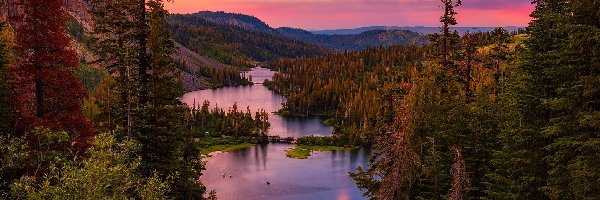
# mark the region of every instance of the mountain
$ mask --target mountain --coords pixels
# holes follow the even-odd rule
[[[197,16],[214,23],[221,24],[225,24],[239,27],[247,30],[259,32],[263,32],[275,34],[278,32],[276,31],[264,22],[257,18],[256,17],[242,14],[233,13],[217,12],[206,11],[202,11],[195,14]]]
[[[328,48],[340,51],[351,50],[362,50],[368,48],[397,45],[409,45],[413,44],[418,45],[423,44],[428,41],[426,36],[415,32],[402,30],[372,30],[360,33],[361,34],[343,35],[334,35],[316,34],[300,29],[283,27],[277,29],[279,33],[305,42],[318,44]]]
[[[275,34],[262,31],[256,31],[248,30],[258,26],[240,26],[240,24],[248,24],[235,22],[231,20],[209,20],[205,19],[206,13],[197,13],[195,14],[179,14],[171,15],[168,20],[168,28],[170,29],[175,40],[183,46],[215,61],[228,65],[239,67],[252,67],[258,62],[264,62],[273,61],[282,58],[292,58],[321,55],[330,51],[320,46],[299,41],[280,34]],[[223,19],[222,16],[217,19]],[[215,23],[220,21],[224,23]],[[237,25],[231,25],[232,22]]]
[[[206,75],[208,73],[198,73],[201,71],[207,71],[211,73],[238,75],[240,70],[214,61],[207,57],[190,50],[177,43],[176,48],[172,55],[178,65],[181,82],[188,91],[192,91],[222,85],[222,83]],[[85,38],[90,36],[94,25],[92,16],[90,12],[90,0],[65,0],[64,5],[65,10],[70,14],[66,29],[72,37],[72,44],[82,59],[82,63],[95,68],[101,68],[93,64],[93,61],[96,60],[96,56],[92,48],[85,42]],[[0,9],[0,19],[5,21],[10,13],[17,14],[11,12],[17,12],[20,10],[12,10],[5,4]],[[9,0],[6,2],[17,1],[15,0]]]
[[[307,43],[315,44],[320,46],[339,51],[356,50],[362,50],[368,48],[383,46],[419,44],[425,43],[427,39],[424,35],[409,31],[391,30],[371,30],[367,32],[363,31],[350,35],[343,35],[315,34],[305,30],[301,29],[285,27],[273,28],[266,24],[266,23],[255,17],[241,14],[220,12],[203,11],[193,14],[189,14],[194,16],[197,20],[201,19],[225,26],[231,26],[254,32],[266,33],[276,35],[281,35]]]
[[[255,65],[259,62],[272,61],[281,58],[292,58],[306,56],[320,55],[330,51],[317,45],[305,43],[279,34],[263,22],[254,17],[237,14],[227,14],[215,12],[199,12],[197,16],[201,16],[202,20],[198,21],[193,18],[186,22],[186,17],[177,18],[175,14],[169,20],[168,26],[172,30],[176,40],[176,49],[172,56],[176,60],[180,75],[180,79],[188,91],[233,84],[239,84],[238,81],[228,82],[215,77],[233,77],[227,80],[237,80],[235,76],[239,76],[240,70]],[[89,36],[93,28],[93,19],[89,11],[90,7],[89,0],[66,0],[64,6],[70,15],[69,24],[65,27],[73,37],[73,45],[86,64],[96,59],[94,52],[85,42],[84,38]],[[5,17],[6,8],[2,8],[1,17]],[[208,17],[212,20],[203,20]]]
[[[415,32],[423,34],[429,34],[436,33],[440,31],[439,27],[434,27],[416,26],[412,27],[406,26],[401,27],[397,26],[371,26],[367,27],[364,27],[352,29],[343,29],[325,30],[321,30],[309,31],[314,34],[337,35],[348,35],[359,34],[367,31],[376,30],[403,30]],[[457,30],[461,35],[467,32],[488,32],[493,31],[496,27],[454,27],[450,30]],[[507,26],[502,28],[504,28],[510,32],[517,31],[524,27],[511,26]]]

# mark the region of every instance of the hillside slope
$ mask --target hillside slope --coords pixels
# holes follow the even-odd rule
[[[177,42],[189,49],[221,63],[238,67],[251,67],[257,62],[262,62],[273,61],[282,58],[292,58],[321,55],[329,51],[317,45],[305,43],[282,35],[249,30],[244,27],[234,25],[217,23],[204,19],[203,14],[177,14],[169,16],[168,26]]]
[[[212,73],[231,74],[237,73],[236,71],[223,67],[221,63],[217,63],[178,44],[173,56],[178,64],[180,71],[180,80],[188,91],[192,91],[222,85],[209,77],[202,76],[202,73],[198,73],[199,69],[203,69]],[[94,52],[89,47],[85,40],[93,30],[93,17],[90,12],[89,0],[66,0],[64,6],[70,16],[70,18],[66,28],[73,38],[72,42],[73,46],[81,57],[83,64],[89,64],[96,59]],[[8,6],[5,6],[0,9],[0,19],[6,19],[9,12]],[[9,3],[17,0],[8,0],[5,2]],[[214,70],[206,70],[208,68],[214,68]],[[89,65],[93,67],[94,65]]]

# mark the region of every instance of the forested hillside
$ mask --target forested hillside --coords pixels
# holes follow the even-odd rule
[[[358,52],[334,53],[320,57],[308,58],[296,60],[283,60],[270,64],[277,70],[281,72],[274,75],[273,81],[265,84],[275,91],[286,96],[287,100],[283,108],[279,113],[283,115],[302,115],[321,114],[331,117],[328,121],[336,126],[334,134],[346,138],[350,143],[357,144],[368,143],[372,141],[377,121],[371,120],[379,114],[380,109],[379,104],[386,99],[381,96],[382,89],[388,87],[389,83],[397,83],[410,80],[409,70],[418,65],[424,56],[426,49],[416,46],[403,47],[399,46],[369,49]]]
[[[224,64],[240,67],[252,67],[258,62],[273,61],[282,58],[291,58],[320,55],[328,51],[327,49],[314,45],[291,39],[285,36],[260,32],[249,31],[241,27],[216,23],[206,20],[200,15],[193,14],[185,15],[177,14],[169,17],[168,26],[173,35],[175,40],[183,46]]]
[[[177,44],[172,56],[175,58],[180,75],[179,79],[183,84],[186,90],[190,91],[232,85],[245,85],[250,83],[238,76],[245,66],[231,66],[217,62],[185,47]],[[93,68],[98,68],[93,62],[98,59],[95,51],[89,40],[93,31],[94,20],[91,11],[91,0],[65,0],[63,6],[69,15],[66,27],[73,40],[72,44],[78,54],[81,58],[81,62]],[[10,11],[6,5],[1,8],[2,12],[1,18],[6,18],[8,13],[17,11],[16,10]],[[6,2],[17,2],[14,0],[9,0]],[[198,71],[204,71],[204,73],[198,73]]]
[[[373,48],[355,52],[333,53],[324,56],[299,59],[285,59],[269,64],[280,73],[275,74],[272,82],[266,83],[271,89],[288,97],[284,107],[279,113],[283,115],[312,115],[317,114],[330,116],[329,122],[336,125],[336,133],[349,139],[351,143],[369,143],[374,141],[373,132],[378,130],[372,128],[377,126],[376,121],[370,120],[377,117],[386,98],[383,93],[387,88],[392,86],[387,84],[403,82],[410,83],[426,65],[431,63],[430,57],[433,51],[431,45],[421,46],[397,46]],[[484,69],[490,68],[493,62],[506,62],[502,60],[493,61],[487,54],[493,46],[495,34],[504,34],[506,42],[510,41],[507,33],[499,28],[497,32],[471,34],[463,38],[464,42],[471,42],[474,48],[478,47],[479,51],[471,50],[473,64],[477,61],[477,67]],[[476,77],[481,81],[486,77]]]
[[[368,169],[359,168],[358,173],[351,173],[358,186],[365,189],[365,196],[376,199],[597,199],[600,173],[597,166],[600,154],[598,150],[598,91],[599,26],[597,11],[600,4],[589,1],[570,1],[554,0],[533,2],[537,5],[532,21],[525,34],[513,35],[500,28],[490,33],[466,34],[462,36],[450,29],[457,24],[454,7],[462,5],[460,1],[443,0],[445,13],[441,16],[442,30],[430,36],[430,43],[423,47],[409,47],[367,50],[362,52],[334,54],[322,57],[280,61],[273,65],[282,70],[270,85],[274,90],[289,97],[282,114],[326,114],[331,118],[327,122],[335,125],[335,134],[331,139],[340,143],[374,143],[379,150]]]

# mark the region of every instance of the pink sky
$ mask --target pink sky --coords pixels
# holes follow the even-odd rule
[[[166,2],[166,8],[173,13],[193,13],[204,10],[233,12],[256,16],[273,27],[287,26],[312,30],[319,29],[357,28],[358,27],[383,25],[388,26],[439,26],[439,17],[442,12],[440,0],[174,0],[174,2]],[[526,26],[531,19],[529,15],[535,7],[530,4],[530,0],[463,0],[463,6],[457,8],[459,26]]]

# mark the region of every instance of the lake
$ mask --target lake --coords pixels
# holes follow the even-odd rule
[[[210,190],[216,190],[219,199],[229,200],[264,199],[298,200],[329,199],[345,200],[350,199],[365,199],[353,181],[348,175],[348,171],[353,171],[359,166],[366,168],[371,152],[369,149],[359,149],[347,151],[323,152],[315,152],[306,160],[286,158],[285,150],[293,147],[293,144],[263,144],[246,149],[238,150],[205,158],[207,162],[206,169],[201,177],[203,184]],[[269,90],[261,84],[266,79],[270,79],[275,73],[265,68],[255,68],[248,73],[256,84],[251,86],[226,87],[213,90],[206,90],[191,92],[184,95],[181,100],[189,105],[200,104],[205,100],[211,101],[211,107],[218,106],[226,110],[237,102],[238,108],[245,110],[248,105],[253,113],[261,108],[270,113],[269,120],[271,126],[268,131],[268,135],[278,135],[284,137],[298,137],[310,135],[328,136],[332,134],[332,127],[324,126],[320,117],[284,118],[271,113],[280,109],[285,101],[284,97]],[[272,183],[267,186],[266,182]]]

